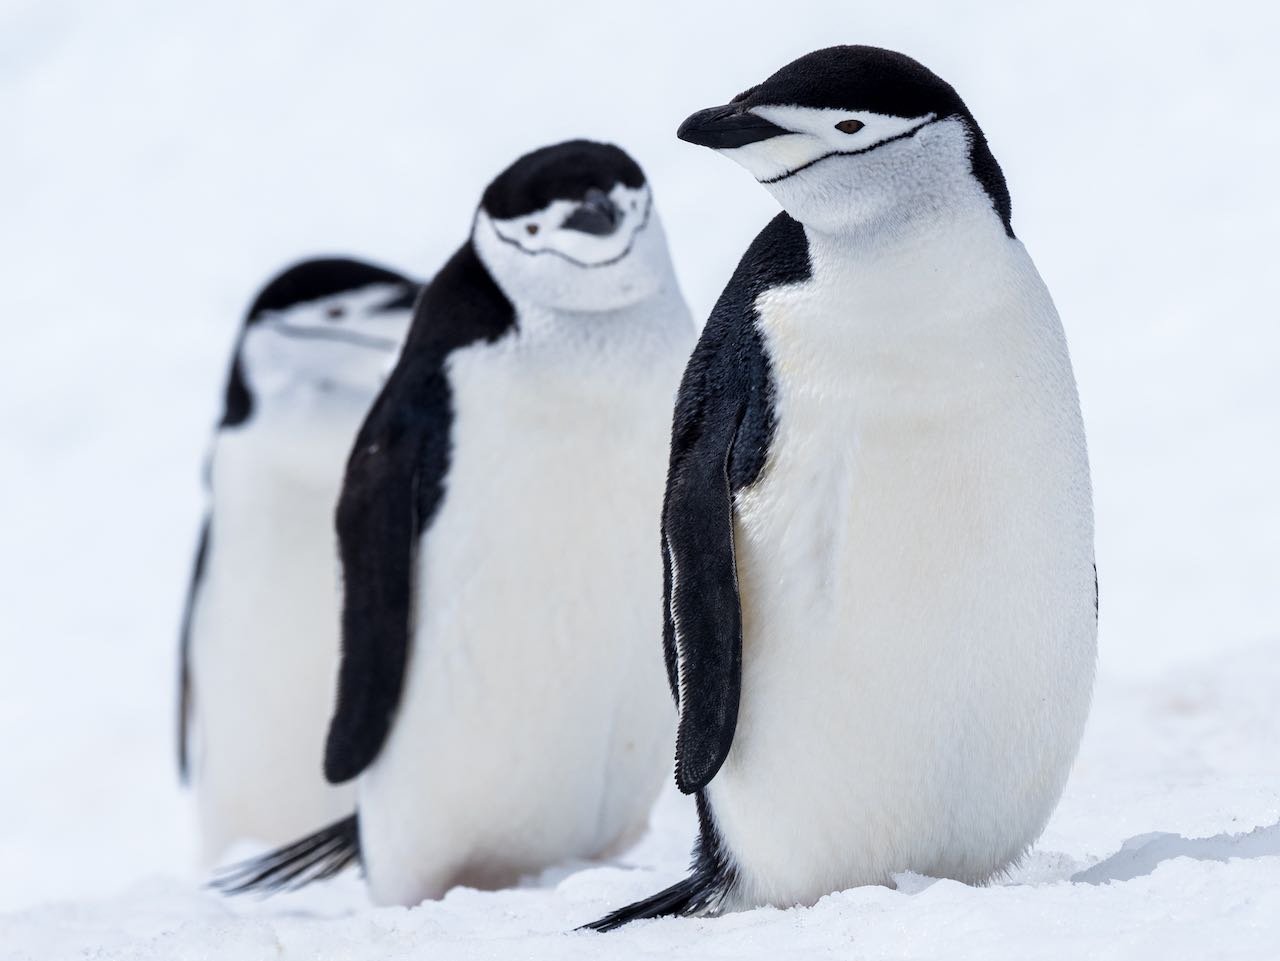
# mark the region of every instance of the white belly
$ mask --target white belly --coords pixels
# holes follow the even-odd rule
[[[361,413],[360,409],[316,410],[294,421],[275,421],[267,411],[245,428],[220,433],[212,465],[213,504],[210,548],[194,614],[191,653],[195,743],[193,776],[206,862],[215,862],[233,840],[253,838],[275,845],[295,840],[354,810],[354,789],[328,785],[322,774],[323,745],[332,710],[339,643],[336,559],[333,513],[346,455]],[[323,416],[323,429],[312,419]]]
[[[453,358],[454,446],[446,493],[421,555],[419,621],[399,710],[388,743],[360,782],[361,844],[371,892],[380,903],[408,903],[439,896],[456,883],[493,888],[566,858],[599,857],[640,832],[669,766],[675,719],[662,662],[658,525],[672,397],[686,346],[683,337],[655,364],[621,362],[601,369],[577,359],[542,363],[511,342],[466,350]]]
[[[817,276],[847,310],[848,324],[814,324],[814,302],[799,288],[765,297],[762,327],[775,370],[777,429],[763,475],[737,501],[736,545],[744,621],[743,684],[739,719],[730,756],[708,790],[718,828],[738,869],[737,903],[792,905],[906,870],[980,883],[1018,858],[1040,833],[1060,794],[1078,745],[1090,700],[1096,638],[1090,493],[1082,427],[1060,326],[1037,280],[1016,299],[986,287],[957,296],[954,311],[923,298],[934,318],[912,317],[920,292],[907,283],[878,290],[863,277],[833,278],[818,259]]]

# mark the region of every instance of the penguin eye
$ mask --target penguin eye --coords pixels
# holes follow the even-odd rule
[[[343,318],[345,314],[345,307],[335,305],[328,308],[325,315],[327,320],[337,321]]]
[[[836,129],[846,134],[854,134],[864,128],[865,124],[857,119],[848,119],[835,124]]]
[[[526,230],[529,235],[536,235],[539,231],[539,225],[535,223],[530,223],[526,225]]]

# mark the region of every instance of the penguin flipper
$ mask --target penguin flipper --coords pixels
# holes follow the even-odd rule
[[[190,662],[193,619],[197,594],[202,581],[207,557],[210,534],[211,519],[207,514],[203,521],[193,562],[191,576],[183,614],[179,640],[179,668],[177,710],[177,763],[180,782],[186,784],[190,775],[190,733],[192,702],[192,691]]]
[[[421,484],[419,438],[394,420],[384,425],[379,411],[392,405],[383,392],[362,429],[350,458],[335,515],[342,572],[342,648],[336,706],[327,737],[324,764],[325,777],[335,785],[353,779],[373,761],[387,738],[401,693],[412,630],[419,535],[418,491]]]
[[[711,313],[685,371],[675,408],[668,479],[662,521],[665,596],[664,646],[679,711],[675,783],[685,793],[697,792],[711,782],[730,750],[736,724],[741,684],[742,624],[734,540],[734,496],[756,481],[763,469],[774,428],[772,377],[765,345],[756,324],[755,301],[766,289],[802,280],[810,270],[804,228],[784,213],[772,220],[749,247]]]
[[[215,875],[209,884],[226,896],[253,892],[268,894],[284,890],[294,890],[316,881],[332,877],[360,859],[358,816],[351,815],[295,842],[283,846],[256,858],[232,865]]]
[[[418,555],[421,541],[441,502],[451,454],[452,399],[445,363],[452,351],[480,341],[494,341],[514,328],[515,310],[489,274],[469,242],[452,257],[418,297],[406,343],[393,370],[360,429],[347,466],[336,518],[343,579],[342,650],[336,710],[329,729],[324,764],[326,779],[338,784],[358,776],[377,756],[388,735],[400,698],[417,611]]]
[[[729,752],[736,724],[740,689],[742,628],[733,539],[733,507],[727,468],[736,423],[722,416],[702,420],[697,429],[674,437],[663,517],[664,562],[668,570],[664,625],[664,645],[677,692],[678,722],[676,756],[676,784],[686,794],[702,789],[714,776]]]

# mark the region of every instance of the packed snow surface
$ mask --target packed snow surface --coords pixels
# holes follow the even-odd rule
[[[0,466],[0,959],[365,958],[1143,958],[1280,958],[1280,397],[1280,272],[1275,265],[1280,193],[1271,186],[1280,145],[1274,51],[1280,7],[1245,3],[952,4],[671,2],[613,8],[581,0],[550,4],[297,4],[268,0],[183,5],[158,0],[2,0],[0,21],[0,316],[4,317]],[[175,782],[172,747],[175,631],[201,508],[200,465],[236,324],[258,283],[292,258],[349,252],[426,276],[463,240],[482,186],[519,152],[572,135],[617,141],[648,170],[690,304],[704,317],[745,245],[776,207],[734,164],[674,140],[674,127],[692,110],[722,102],[798,54],[836,42],[872,43],[908,51],[955,83],[984,127],[1011,184],[1015,225],[1056,297],[1073,348],[1094,464],[1102,604],[1100,676],[1090,728],[1064,799],[1042,840],[1020,868],[986,889],[904,875],[896,887],[837,892],[811,908],[642,923],[609,935],[569,933],[573,927],[681,877],[695,825],[689,799],[667,794],[643,843],[611,864],[565,865],[504,893],[463,890],[413,909],[371,909],[355,875],[282,899],[225,901],[201,888],[189,809]]]

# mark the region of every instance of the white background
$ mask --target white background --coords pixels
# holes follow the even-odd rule
[[[1277,258],[1277,7],[1259,3],[746,3],[351,3],[4,0],[0,5],[0,738],[0,909],[115,894],[150,876],[191,876],[191,829],[172,769],[175,633],[201,504],[200,465],[239,316],[262,280],[291,259],[322,252],[358,254],[427,277],[463,239],[486,181],[523,150],[576,135],[618,141],[648,170],[694,313],[704,316],[751,236],[777,208],[732,163],[674,140],[676,124],[692,110],[722,102],[801,53],[839,41],[886,45],[914,55],[956,85],[983,126],[1012,188],[1015,227],[1054,293],[1071,341],[1088,426],[1096,489],[1102,622],[1099,706],[1067,799],[1045,840],[1084,864],[1144,830],[1235,831],[1280,819],[1280,768],[1272,682],[1280,683],[1280,275]],[[153,914],[121,956],[207,904],[187,881],[154,882],[107,915]],[[615,884],[614,897],[637,895],[676,875],[689,839],[686,808],[669,798],[666,835],[646,847],[659,874]],[[576,916],[554,889],[523,924],[551,931],[604,905],[585,879]],[[1228,886],[1209,871],[1262,873],[1271,889],[1280,884],[1280,859],[1178,868],[1215,891]],[[1101,895],[1063,882],[1034,890],[1074,917]],[[10,917],[28,951],[66,915],[44,912]],[[1189,917],[1182,877],[1148,896],[1171,916]],[[901,922],[926,926],[909,896],[881,892]],[[962,912],[985,911],[995,893],[961,890]],[[155,887],[190,899],[170,913],[154,908]],[[731,918],[697,931],[733,931]],[[105,937],[90,924],[84,946]]]

